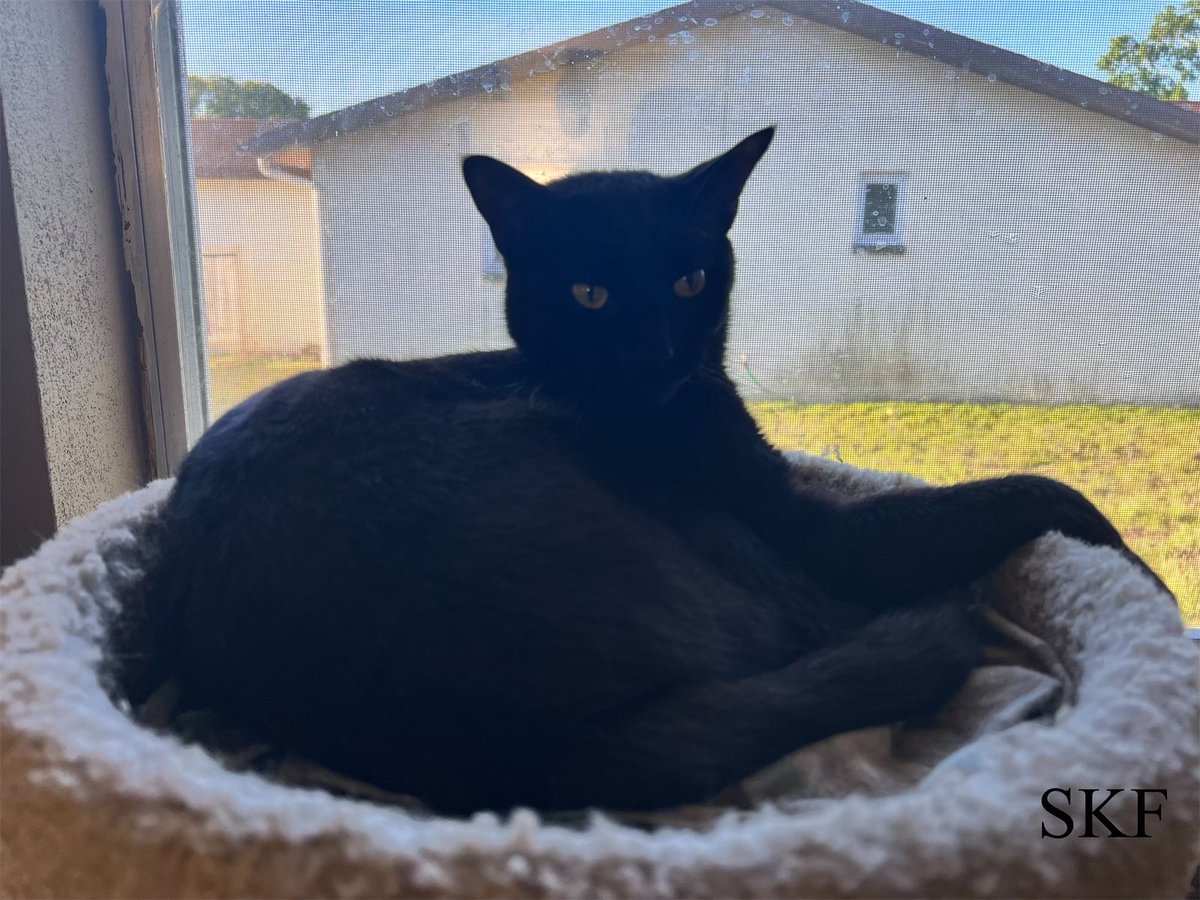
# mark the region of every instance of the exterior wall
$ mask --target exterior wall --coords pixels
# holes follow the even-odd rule
[[[373,354],[404,357],[503,345],[502,282],[481,272],[485,229],[460,178],[458,160],[467,152],[489,152],[536,175],[586,168],[636,166],[670,174],[694,164],[769,122],[780,125],[775,144],[747,188],[732,236],[740,258],[729,366],[748,394],[816,399],[857,397],[1200,403],[1200,280],[1190,262],[1200,258],[1200,149],[1058,101],[770,10],[683,32],[663,23],[655,41],[609,55],[590,79],[575,65],[536,78],[513,72],[510,87],[440,103],[316,146],[313,175],[320,191],[333,357]],[[907,176],[906,252],[900,256],[852,252],[858,187],[864,173],[899,173]],[[590,115],[586,128],[573,128],[583,111]]]
[[[27,434],[17,447],[4,440],[4,451],[22,452],[24,458],[4,460],[4,526],[31,530],[23,550],[46,536],[44,517],[31,508],[8,510],[9,504],[35,502],[23,489],[48,474],[54,524],[61,524],[144,482],[150,465],[141,399],[144,373],[138,368],[138,328],[133,293],[123,253],[104,65],[104,21],[94,3],[19,3],[4,5],[0,30],[0,78],[13,219],[3,230],[4,304],[25,304],[14,317],[4,316],[5,379],[10,375],[8,354],[32,355],[35,383],[18,374],[35,395],[22,398],[10,422],[6,383],[3,429],[20,427],[40,415],[41,436]],[[10,491],[9,479],[19,480],[23,487]],[[26,337],[31,347],[14,347]],[[15,321],[18,333],[7,331]]]
[[[278,353],[327,352],[320,242],[317,231],[316,193],[312,188],[269,180],[202,179],[196,182],[196,206],[207,302],[215,288],[222,288],[240,299],[230,301],[224,328],[209,318],[210,349],[219,352]]]

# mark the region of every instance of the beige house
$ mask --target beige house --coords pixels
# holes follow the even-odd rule
[[[311,180],[310,152],[300,147],[261,157],[239,150],[242,144],[276,123],[243,119],[195,118],[191,127],[207,343],[210,354],[250,354],[303,355],[326,359],[326,337],[321,256],[317,219],[317,196]]]
[[[729,367],[749,395],[815,399],[860,397],[1200,403],[1200,114],[848,0],[762,3],[699,0],[264,134],[248,145],[257,153],[309,148],[319,203],[331,356],[336,361],[363,355],[414,356],[507,345],[501,314],[502,269],[458,172],[462,156],[476,151],[496,155],[541,179],[588,168],[641,167],[664,173],[678,172],[768,123],[779,124],[776,142],[748,186],[732,236],[739,258]]]

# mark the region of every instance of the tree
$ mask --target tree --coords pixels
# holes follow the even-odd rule
[[[268,82],[248,81],[239,82],[224,76],[198,76],[188,75],[189,108],[193,117],[212,117],[270,119],[309,119],[310,107],[306,102],[283,91]]]
[[[1178,5],[1168,5],[1153,17],[1148,36],[1142,41],[1127,33],[1111,39],[1109,48],[1097,63],[1097,67],[1108,76],[1109,83],[1164,99],[1173,100],[1189,99],[1188,85],[1200,77],[1200,0],[1184,0]]]

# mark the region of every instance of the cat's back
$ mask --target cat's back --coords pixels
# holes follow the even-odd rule
[[[214,508],[246,505],[248,499],[260,494],[265,502],[280,503],[303,496],[317,500],[327,488],[346,500],[360,488],[368,492],[396,484],[399,477],[417,487],[447,470],[449,459],[458,467],[485,466],[488,449],[524,439],[544,448],[545,440],[531,438],[547,417],[547,406],[532,402],[521,360],[514,352],[495,352],[413,361],[359,360],[331,369],[300,374],[254,395],[225,414],[205,432],[182,465],[171,500],[173,511],[202,518]],[[295,495],[287,490],[294,481]]]

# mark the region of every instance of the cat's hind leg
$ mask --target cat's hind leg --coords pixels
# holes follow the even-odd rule
[[[958,690],[981,655],[978,615],[958,598],[882,616],[841,643],[802,656],[781,669],[736,681],[695,685],[660,697],[626,713],[596,723],[580,738],[572,755],[550,772],[542,806],[559,809],[596,806],[620,809],[652,809],[700,801],[795,750],[839,732],[931,715]]]

